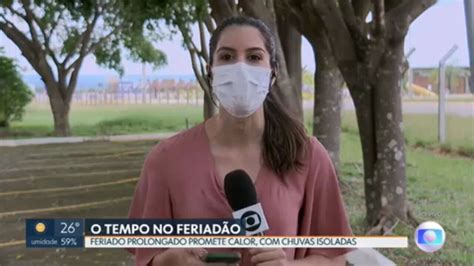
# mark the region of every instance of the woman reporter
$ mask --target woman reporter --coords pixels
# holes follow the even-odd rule
[[[232,210],[225,197],[223,183],[225,175],[235,169],[244,169],[252,178],[269,226],[266,235],[352,235],[341,196],[336,175],[328,153],[315,137],[307,137],[303,124],[292,116],[279,101],[273,88],[278,70],[274,38],[268,27],[260,20],[244,17],[232,17],[221,23],[211,36],[209,73],[212,86],[212,93],[219,104],[219,114],[192,128],[160,142],[147,156],[129,213],[129,218],[177,219],[184,218],[217,218],[224,219],[232,217]],[[242,250],[242,260],[240,265],[288,265],[345,264],[344,255],[349,249],[248,249]],[[136,265],[203,265],[200,259],[207,251],[203,249],[135,249]]]

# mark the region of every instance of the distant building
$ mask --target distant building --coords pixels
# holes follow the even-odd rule
[[[468,67],[448,67],[446,70],[446,87],[450,94],[461,94],[470,93],[469,84],[470,71]],[[439,83],[438,74],[438,68],[413,68],[413,83],[419,86],[423,87],[432,91],[438,94],[438,81]]]

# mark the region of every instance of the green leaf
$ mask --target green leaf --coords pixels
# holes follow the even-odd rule
[[[7,125],[12,121],[21,119],[26,105],[31,101],[33,94],[21,78],[20,74],[17,69],[17,67],[13,59],[0,55],[0,124]]]
[[[64,55],[64,54],[68,54],[76,52],[76,44],[79,40],[80,36],[80,34],[77,29],[71,29],[71,33],[70,33],[68,38],[64,41],[64,45],[61,53]]]
[[[8,7],[12,6],[13,2],[13,0],[1,0],[0,2],[0,6],[4,7]]]

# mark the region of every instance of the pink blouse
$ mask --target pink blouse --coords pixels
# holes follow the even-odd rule
[[[152,149],[145,161],[129,212],[129,218],[148,218],[152,219],[169,218],[217,218],[227,219],[232,217],[232,210],[227,201],[223,188],[222,179],[218,177],[204,125],[202,124],[162,141]],[[309,149],[302,168],[286,174],[283,181],[270,169],[263,166],[257,177],[255,185],[259,201],[265,213],[269,228],[264,235],[285,235],[289,236],[302,235],[352,235],[342,200],[336,175],[328,153],[316,138],[312,137],[308,144]],[[312,254],[334,257],[346,253],[350,249],[313,248],[315,249],[285,249],[288,260],[303,258]],[[147,265],[154,255],[164,251],[164,249],[130,249],[136,255],[136,265]],[[243,249],[241,265],[251,265],[249,254]]]

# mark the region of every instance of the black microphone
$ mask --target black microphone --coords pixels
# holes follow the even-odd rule
[[[224,181],[224,188],[226,196],[230,206],[234,211],[232,216],[236,219],[240,219],[246,231],[246,235],[263,235],[263,232],[269,229],[263,210],[260,203],[258,203],[256,190],[250,177],[244,170],[238,169],[226,174]]]

